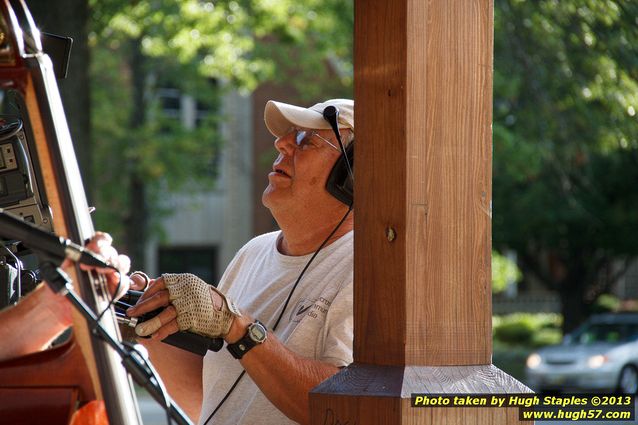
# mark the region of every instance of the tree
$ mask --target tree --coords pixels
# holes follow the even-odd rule
[[[28,5],[37,26],[41,31],[72,38],[74,42],[68,68],[68,79],[58,80],[61,95],[71,135],[74,142],[76,152],[88,198],[91,200],[92,177],[91,168],[92,158],[91,145],[89,72],[87,64],[91,61],[87,42],[88,34],[88,0],[60,0],[56,2],[56,7],[51,7],[51,2],[44,0],[29,0]]]
[[[211,173],[220,142],[214,119],[196,130],[181,128],[177,122],[167,127],[154,93],[161,82],[168,82],[205,103],[214,104],[219,94],[219,85],[205,84],[208,78],[242,90],[250,90],[263,80],[279,78],[299,79],[299,63],[315,64],[326,59],[327,47],[338,52],[338,48],[325,42],[330,32],[347,34],[351,27],[337,27],[339,20],[338,12],[347,0],[307,1],[300,5],[294,1],[229,1],[203,2],[197,0],[129,1],[113,0],[91,2],[92,24],[91,45],[94,56],[92,67],[96,168],[98,210],[96,218],[100,226],[124,237],[126,250],[138,264],[143,264],[144,247],[151,224],[149,218],[158,217],[158,197],[167,190],[177,190],[185,184],[213,184],[215,173]],[[298,50],[301,60],[286,69],[296,69],[292,74],[283,70],[289,58],[279,59],[284,47],[293,48],[310,42],[314,48]]]
[[[534,2],[519,0],[496,0],[495,5],[494,145],[494,246],[499,249],[515,249],[523,272],[534,275],[549,288],[558,291],[561,299],[565,331],[571,330],[587,316],[589,306],[598,295],[608,290],[638,253],[638,240],[632,236],[638,229],[638,192],[634,189],[638,178],[638,128],[635,115],[638,107],[638,34],[635,23],[638,4],[626,1],[599,1],[545,0]]]
[[[151,0],[147,1],[91,0],[89,45],[92,58],[90,91],[81,77],[90,53],[83,46],[87,0],[72,0],[52,10],[48,4],[35,0],[29,2],[39,25],[46,31],[75,36],[69,81],[62,82],[63,97],[88,189],[95,191],[97,225],[127,239],[128,251],[139,262],[152,217],[156,217],[161,194],[195,181],[210,185],[215,180],[214,161],[221,142],[214,120],[193,131],[163,118],[153,90],[168,80],[213,109],[221,88],[204,82],[209,77],[242,90],[250,90],[262,81],[279,81],[296,86],[300,95],[308,99],[347,93],[352,88],[352,48],[353,2],[349,0],[262,1],[252,0],[204,2],[193,0]],[[565,329],[570,329],[586,316],[589,304],[615,282],[638,251],[638,243],[630,237],[637,228],[635,183],[638,145],[636,113],[638,106],[637,4],[626,0],[496,0],[495,5],[494,146],[494,245],[497,250],[516,249],[523,273],[534,276],[561,295]],[[84,118],[91,111],[91,135]],[[96,163],[92,173],[87,172],[92,157]],[[84,99],[91,93],[90,106]]]
[[[492,293],[495,294],[505,291],[509,285],[518,283],[522,276],[520,269],[517,267],[516,262],[496,251],[492,251],[491,265],[492,273]]]

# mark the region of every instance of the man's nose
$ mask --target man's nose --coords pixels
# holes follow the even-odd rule
[[[274,141],[274,145],[277,150],[283,155],[292,156],[296,148],[294,141],[294,133],[290,133],[278,138]]]

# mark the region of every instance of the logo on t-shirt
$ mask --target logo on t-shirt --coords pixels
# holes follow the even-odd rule
[[[312,318],[316,318],[320,316],[325,316],[331,303],[327,299],[320,297],[314,300],[302,299],[298,301],[291,313],[290,318],[290,322],[299,322],[303,317],[308,316]]]

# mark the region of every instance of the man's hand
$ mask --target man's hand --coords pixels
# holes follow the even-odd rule
[[[153,318],[140,324],[136,328],[136,333],[141,336],[150,336],[154,339],[163,339],[170,334],[183,330],[209,337],[225,336],[229,331],[234,318],[240,314],[234,303],[213,287],[192,274],[166,274],[159,278],[150,281],[149,287],[139,300],[135,306],[126,311],[129,316],[136,317],[160,308],[164,307],[163,311]]]
[[[125,294],[129,287],[130,283],[127,274],[130,268],[130,260],[128,256],[119,254],[112,244],[113,238],[107,233],[97,232],[86,245],[87,249],[102,257],[106,262],[115,268],[98,268],[80,264],[81,269],[87,271],[95,271],[105,277],[110,294],[114,297],[118,298]],[[69,260],[65,260],[61,268],[70,267],[73,263]]]

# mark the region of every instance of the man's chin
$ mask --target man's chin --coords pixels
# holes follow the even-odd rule
[[[263,191],[262,197],[262,204],[267,208],[271,210],[282,205],[280,204],[285,201],[285,195],[282,190],[278,190],[270,185]]]

